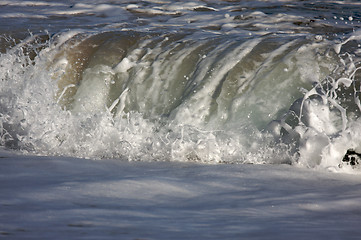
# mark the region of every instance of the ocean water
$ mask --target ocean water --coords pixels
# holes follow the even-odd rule
[[[338,174],[295,167],[288,165],[213,164],[173,162],[130,162],[115,160],[92,161],[78,158],[13,156],[1,152],[0,185],[0,238],[5,239],[123,239],[127,240],[148,239],[215,239],[285,240],[290,239],[302,240],[307,239],[355,240],[360,238],[361,180],[358,174]]]
[[[23,0],[0,0],[0,238],[11,239],[294,239],[359,239],[360,235],[361,103],[361,3],[357,1],[238,1],[194,0],[190,1],[158,0],[129,1],[99,0]]]
[[[0,80],[0,144],[7,148],[31,154],[81,157],[97,159],[111,158],[144,161],[192,161],[210,163],[286,163],[313,168],[324,168],[337,171],[357,169],[360,149],[360,103],[360,4],[356,1],[291,1],[189,1],[185,3],[174,1],[89,1],[1,1]]]

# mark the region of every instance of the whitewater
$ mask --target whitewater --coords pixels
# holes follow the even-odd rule
[[[0,1],[0,236],[9,239],[227,239],[358,239],[360,235],[361,183],[360,167],[361,159],[360,81],[361,77],[361,4],[356,1],[195,1],[180,2],[168,0],[126,1],[4,1]]]

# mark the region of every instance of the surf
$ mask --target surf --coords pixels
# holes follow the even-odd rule
[[[141,161],[193,161],[207,163],[284,163],[314,168],[324,168],[334,171],[342,169],[357,169],[360,150],[359,117],[360,111],[359,90],[360,59],[359,55],[360,33],[342,25],[337,30],[347,32],[343,39],[317,31],[326,27],[320,20],[307,21],[302,18],[294,18],[292,27],[284,23],[292,15],[269,15],[259,12],[253,12],[242,15],[235,11],[236,15],[223,15],[209,24],[201,20],[205,15],[190,15],[199,18],[197,24],[201,31],[189,25],[180,31],[146,30],[142,27],[128,28],[73,29],[53,33],[47,32],[32,34],[24,38],[2,37],[2,52],[0,56],[0,137],[2,146],[27,153],[46,155],[57,155],[100,159],[113,158]],[[190,16],[185,14],[176,19],[175,15],[163,13],[170,25]],[[124,10],[143,15],[141,6],[127,6]],[[268,28],[276,19],[282,23],[277,31]],[[246,21],[256,23],[252,29],[247,29]],[[72,8],[87,9],[91,6],[76,5]],[[194,6],[183,11],[196,11]],[[284,34],[283,29],[289,29],[291,33]],[[266,24],[268,30],[260,31]],[[228,34],[218,34],[223,29]],[[205,12],[219,10],[209,8]],[[214,26],[221,23],[220,28]]]

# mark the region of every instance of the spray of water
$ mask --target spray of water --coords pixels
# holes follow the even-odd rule
[[[357,161],[357,153],[361,152],[359,122],[360,105],[359,60],[355,54],[350,54],[347,45],[358,41],[359,34],[355,33],[346,41],[336,45],[327,41],[288,39],[278,45],[272,38],[251,38],[242,42],[226,41],[221,37],[210,39],[206,37],[196,42],[186,35],[173,34],[149,36],[139,33],[126,33],[85,34],[78,31],[71,31],[54,36],[31,36],[10,48],[0,56],[0,95],[0,145],[28,153],[95,158],[115,158],[146,161],[197,161],[211,163],[289,163],[315,168],[341,169],[355,168]],[[346,161],[344,156],[354,154],[353,161]],[[119,39],[115,41],[105,40],[105,36]]]

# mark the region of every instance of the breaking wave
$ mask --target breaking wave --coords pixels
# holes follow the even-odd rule
[[[0,71],[0,144],[7,148],[19,150],[27,153],[95,158],[116,158],[141,161],[196,161],[210,163],[286,163],[315,168],[326,168],[331,170],[358,169],[361,150],[360,94],[360,31],[350,31],[342,40],[308,32],[303,34],[300,30],[306,23],[298,22],[292,25],[298,30],[292,34],[276,33],[260,33],[258,24],[256,34],[247,35],[231,31],[226,34],[215,34],[213,28],[201,26],[208,31],[196,31],[193,27],[179,31],[145,31],[137,29],[105,30],[68,30],[53,34],[47,33],[32,34],[23,40],[3,36],[1,40]],[[246,16],[236,15],[235,20],[264,19],[264,15],[254,12]],[[144,14],[141,8],[128,5],[126,9],[137,14]],[[208,7],[205,11],[217,11]],[[315,23],[314,30],[320,27]]]

